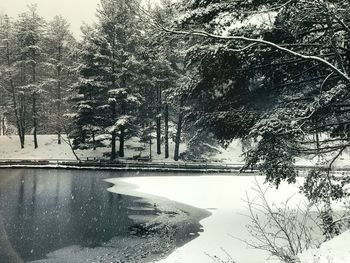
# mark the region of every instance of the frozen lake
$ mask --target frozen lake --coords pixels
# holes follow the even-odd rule
[[[141,198],[113,193],[106,191],[111,185],[103,179],[114,177],[136,175],[124,172],[104,172],[82,171],[27,169],[5,170],[0,170],[0,227],[6,230],[0,232],[0,258],[15,253],[26,262],[97,262],[116,262],[126,260],[122,262],[137,262],[148,261],[167,255],[177,247],[182,245],[197,236],[201,226],[191,215],[195,210],[198,218],[199,209],[184,207],[178,204],[173,207],[167,203],[167,211],[162,210],[157,204]],[[157,219],[165,216],[176,221],[176,229],[166,229],[158,223]],[[13,251],[2,251],[12,246]],[[206,217],[204,212],[199,219]]]

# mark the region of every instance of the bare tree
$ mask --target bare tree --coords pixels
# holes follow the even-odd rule
[[[13,24],[8,16],[4,15],[6,16],[1,17],[1,37],[0,48],[4,50],[4,55],[5,53],[3,64],[4,68],[3,71],[7,73],[2,76],[3,86],[6,92],[10,95],[12,107],[14,113],[17,131],[18,135],[20,139],[21,148],[24,148],[26,123],[25,120],[26,108],[24,96],[23,92],[19,92],[15,82],[15,75],[16,73],[14,69],[15,60],[14,55],[14,50],[13,50],[16,45],[16,41],[15,41]]]
[[[263,189],[256,180],[256,186],[253,190],[258,197],[251,199],[247,193],[246,200],[249,212],[247,216],[251,222],[246,226],[251,235],[251,240],[243,240],[247,245],[253,248],[263,250],[278,258],[284,262],[291,263],[298,262],[297,255],[311,247],[319,245],[322,241],[322,230],[321,223],[318,219],[318,215],[317,211],[312,211],[312,206],[300,203],[292,209],[289,204],[292,197],[288,198],[286,202],[281,205],[270,204],[266,195],[270,187]]]

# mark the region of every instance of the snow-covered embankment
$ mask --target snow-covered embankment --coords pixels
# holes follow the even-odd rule
[[[238,239],[249,240],[249,234],[246,228],[246,224],[249,223],[246,216],[247,212],[245,198],[247,193],[252,198],[255,194],[251,188],[255,186],[256,180],[259,184],[263,184],[264,178],[251,176],[216,176],[186,176],[140,177],[108,179],[107,180],[116,185],[108,190],[112,192],[142,197],[150,199],[155,196],[158,196],[199,208],[206,209],[213,214],[200,222],[204,230],[199,237],[195,239],[174,251],[170,256],[160,261],[162,263],[191,263],[195,262],[208,263],[213,263],[213,259],[209,256],[217,256],[223,259],[228,258],[223,249],[238,263],[280,262],[268,260],[269,254],[266,252],[247,248],[247,245]],[[283,202],[293,195],[293,202],[299,202],[303,200],[303,196],[298,193],[298,187],[295,185],[282,184],[278,190],[274,190],[268,191],[267,198],[276,202]]]

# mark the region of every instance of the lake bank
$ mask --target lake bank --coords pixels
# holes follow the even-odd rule
[[[115,161],[97,160],[93,161],[89,160],[82,160],[78,161],[74,160],[31,160],[11,159],[5,160],[0,158],[0,168],[29,169],[65,169],[80,170],[127,171],[138,171],[161,172],[174,172],[205,173],[239,173],[243,165],[235,164],[208,163],[204,162],[163,162],[123,161]]]
[[[254,199],[254,192],[251,188],[256,186],[256,182],[263,186],[264,177],[216,175],[193,176],[183,175],[185,176],[144,177],[144,176],[128,178],[107,179],[116,185],[108,190],[116,193],[120,192],[126,194],[147,198],[154,196],[159,196],[163,198],[207,210],[211,215],[205,218],[200,221],[204,231],[200,233],[199,237],[177,249],[173,253],[159,261],[159,263],[172,263],[176,262],[187,263],[199,262],[204,263],[213,263],[212,257],[217,257],[223,260],[228,260],[227,252],[236,263],[247,263],[280,262],[277,260],[271,260],[270,256],[267,252],[248,248],[246,244],[241,240],[249,240],[251,237],[246,228],[249,221],[245,215],[247,215],[247,209],[245,199],[247,194]],[[299,189],[297,185],[290,185],[283,183],[278,190],[272,189],[268,193],[268,199],[282,202],[293,196],[293,203],[299,203],[306,199],[298,193]]]

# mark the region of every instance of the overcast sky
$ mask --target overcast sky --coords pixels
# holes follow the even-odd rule
[[[80,26],[82,25],[83,21],[89,24],[96,20],[95,14],[96,8],[100,0],[0,0],[0,13],[5,13],[12,17],[15,17],[26,10],[28,4],[38,4],[38,13],[48,21],[52,19],[56,15],[61,15],[66,18],[71,25],[71,29],[75,36],[80,36]]]
[[[8,14],[11,17],[17,17],[17,15],[23,12],[27,11],[27,6],[30,4],[38,4],[38,13],[48,21],[49,21],[56,15],[62,15],[69,22],[71,26],[71,30],[74,34],[77,37],[81,36],[80,28],[83,22],[91,24],[96,20],[96,9],[100,0],[0,0],[0,13]],[[159,0],[141,0],[145,2],[159,3]]]

